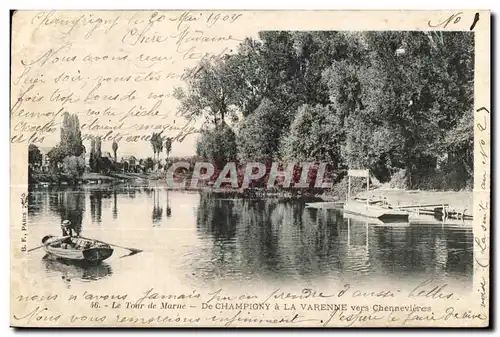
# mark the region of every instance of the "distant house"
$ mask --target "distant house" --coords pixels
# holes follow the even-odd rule
[[[123,156],[121,160],[121,162],[123,166],[123,171],[126,172],[137,172],[138,168],[138,163],[139,165],[137,158],[133,156]]]

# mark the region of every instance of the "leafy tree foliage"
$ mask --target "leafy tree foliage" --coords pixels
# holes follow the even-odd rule
[[[93,172],[96,172],[97,170],[97,165],[98,161],[96,155],[96,142],[95,137],[92,137],[91,140],[91,147],[89,161],[90,170]]]
[[[32,144],[29,144],[28,149],[28,163],[33,166],[34,165],[41,165],[42,163],[42,155],[39,149],[36,145]]]
[[[342,139],[342,128],[341,121],[331,105],[327,106],[318,105],[312,106],[305,104],[299,108],[289,132],[282,140],[282,149],[283,157],[287,159],[294,159],[311,162],[316,161],[326,161],[332,164],[334,167],[339,168],[340,146]]]
[[[228,65],[221,59],[217,59],[213,61],[206,60],[202,62],[196,75],[187,77],[188,89],[176,88],[174,91],[174,97],[180,101],[180,111],[186,117],[190,118],[204,116],[209,123],[217,124],[224,123],[227,117],[232,117],[235,113],[233,103],[234,97],[234,93],[238,90],[234,82],[233,73]]]
[[[173,138],[167,137],[165,141],[165,146],[164,144],[167,160],[171,152],[172,148],[172,139]]]
[[[101,172],[109,166],[104,161],[101,148],[102,142],[101,137],[93,137],[91,140],[91,149],[89,161],[90,170],[93,172]]]
[[[146,158],[146,159],[144,164],[146,169],[149,170],[153,170],[154,166],[154,160],[150,157]]]
[[[236,144],[236,136],[234,132],[225,122],[217,125],[213,128],[204,131],[197,143],[197,155],[203,158],[210,160],[217,168],[221,169],[227,162],[236,160],[237,151]]]
[[[64,172],[68,175],[71,180],[76,181],[83,175],[85,168],[85,162],[83,158],[75,156],[68,156],[64,158],[63,162],[63,166]]]
[[[82,142],[81,133],[78,116],[75,114],[70,115],[67,111],[63,116],[60,134],[60,142],[47,153],[53,171],[61,171],[67,175],[74,182],[83,175],[85,164],[84,160],[81,156],[85,150]]]
[[[278,107],[270,100],[264,99],[256,110],[241,122],[237,139],[238,155],[239,159],[245,161],[271,160],[278,156],[279,144],[276,140],[280,138],[285,125],[286,119],[280,118],[280,112]]]
[[[114,140],[112,144],[112,148],[114,155],[114,159],[115,163],[117,161],[117,157],[118,143]]]
[[[159,160],[159,155],[163,150],[163,142],[162,138],[161,133],[153,133],[150,142],[154,152],[154,155],[153,159],[155,162],[155,167],[158,168]]]
[[[65,151],[67,156],[80,156],[84,149],[81,136],[81,133],[78,116],[76,114],[70,115],[67,111],[63,116],[63,120],[61,128],[60,139],[60,148]]]
[[[198,143],[198,153],[210,158],[227,158],[232,156],[233,146],[222,149],[230,141],[221,137],[227,116],[238,115],[244,117],[234,126],[237,133],[237,155],[240,160],[283,159],[329,161],[338,170],[349,168],[368,168],[382,181],[388,181],[396,172],[405,171],[406,186],[432,188],[432,177],[443,177],[443,182],[435,181],[438,188],[463,188],[472,181],[473,151],[473,116],[474,34],[469,32],[298,32],[268,31],[260,33],[258,39],[245,39],[234,54],[212,61],[205,61],[196,76],[189,79],[187,91],[178,90],[175,95],[180,101],[180,110],[186,115],[196,117],[206,115],[215,127],[203,134]]]

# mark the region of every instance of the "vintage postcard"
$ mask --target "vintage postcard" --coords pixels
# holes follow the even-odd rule
[[[12,12],[10,137],[11,147],[11,271],[10,325],[14,327],[484,327],[490,326],[490,16],[489,10],[393,11],[117,11],[78,11],[26,10]]]

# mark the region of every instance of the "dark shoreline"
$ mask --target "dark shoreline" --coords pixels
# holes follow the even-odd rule
[[[201,186],[197,188],[167,188],[171,191],[200,192],[216,199],[264,199],[268,198],[286,200],[295,200],[306,199],[312,201],[337,202],[341,202],[345,201],[345,197],[339,197],[335,192],[335,185],[332,190],[306,189],[295,189],[291,188],[285,189],[276,188],[272,189],[255,187],[251,187],[246,189],[239,189],[227,188],[217,189],[207,186]],[[473,209],[473,191],[451,191],[409,190],[377,187],[372,189],[355,194],[360,197],[387,198],[392,204],[406,204],[428,202],[449,204],[456,208],[471,210]],[[110,187],[130,183],[134,184],[138,186],[145,185],[154,185],[167,187],[164,181],[157,179],[150,179],[146,176],[141,176],[137,175],[129,178],[105,176],[109,179],[94,183],[89,183],[82,179],[75,184],[42,182],[29,184],[29,190],[44,188],[55,188],[59,187],[66,188],[80,186],[93,187],[97,188],[102,187]],[[189,182],[185,185],[189,186]]]

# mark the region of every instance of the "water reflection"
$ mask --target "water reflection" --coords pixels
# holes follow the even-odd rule
[[[95,281],[103,278],[112,275],[112,270],[110,265],[105,262],[98,264],[85,264],[72,262],[63,260],[55,259],[49,255],[46,255],[41,259],[45,270],[51,273],[59,274],[64,281],[68,283],[73,280],[90,281]]]
[[[167,201],[166,208],[166,215],[167,217],[171,217],[172,215],[172,210],[170,205],[170,201],[169,192],[170,191],[166,190],[166,197]]]
[[[369,245],[369,226],[368,222],[357,222],[347,217],[347,230],[342,231],[343,236],[347,232],[346,244],[344,248],[345,252],[345,258],[342,262],[343,267],[354,272],[363,273],[367,273],[371,268],[371,263]]]
[[[50,195],[49,202],[49,209],[59,215],[59,220],[58,225],[64,220],[70,220],[74,227],[76,233],[80,235],[82,231],[82,224],[83,214],[85,211],[85,192],[79,189],[71,192],[73,193],[67,193],[67,191],[58,191]]]
[[[84,236],[102,235],[101,239],[131,247],[147,248],[152,254],[141,254],[127,260],[123,267],[137,260],[137,268],[149,263],[173,266],[187,275],[192,275],[201,280],[299,280],[312,282],[318,278],[371,277],[390,277],[396,280],[406,277],[448,277],[472,282],[473,237],[471,228],[457,228],[440,225],[380,226],[358,219],[345,218],[342,212],[337,210],[305,209],[305,201],[270,199],[222,199],[206,193],[201,194],[167,190],[164,186],[136,186],[123,184],[116,186],[87,186],[75,189],[32,191],[29,195],[29,219],[33,236],[40,238],[59,226],[60,221],[67,218],[82,228],[83,223],[91,232]],[[103,269],[88,271],[84,268],[64,267],[67,273],[78,279],[92,280],[108,276],[119,279],[119,273],[115,270],[112,276],[109,267],[123,252],[117,252]],[[52,261],[46,269],[60,272]],[[93,232],[97,228],[106,231]]]
[[[239,221],[238,220],[239,215],[234,212],[235,203],[240,203],[240,200],[223,200],[212,198],[210,194],[202,194],[198,208],[196,221],[198,230],[203,234],[212,237],[216,241],[229,241],[234,238],[236,231],[236,225]],[[234,215],[236,218],[233,220],[229,219]]]
[[[153,205],[152,218],[153,226],[158,226],[161,222],[163,214],[163,209],[160,204],[160,190],[154,188],[153,193]]]
[[[102,199],[103,195],[101,190],[94,190],[90,191],[90,208],[91,218],[93,222],[101,223],[102,219]]]
[[[115,189],[113,192],[113,219],[116,219],[118,214],[117,199],[117,192]]]
[[[197,228],[201,235],[206,236],[213,240],[214,246],[211,252],[210,262],[198,267],[208,270],[207,277],[229,273],[236,273],[242,276],[267,273],[279,278],[292,276],[304,279],[310,279],[322,275],[367,275],[371,274],[422,275],[444,275],[457,273],[472,277],[472,250],[471,231],[455,230],[438,226],[396,226],[379,227],[367,222],[344,218],[341,211],[331,210],[304,209],[304,203],[295,201],[263,200],[231,200],[210,198],[210,195],[201,195],[200,202],[197,212]],[[450,242],[459,246],[453,250],[449,249]]]

